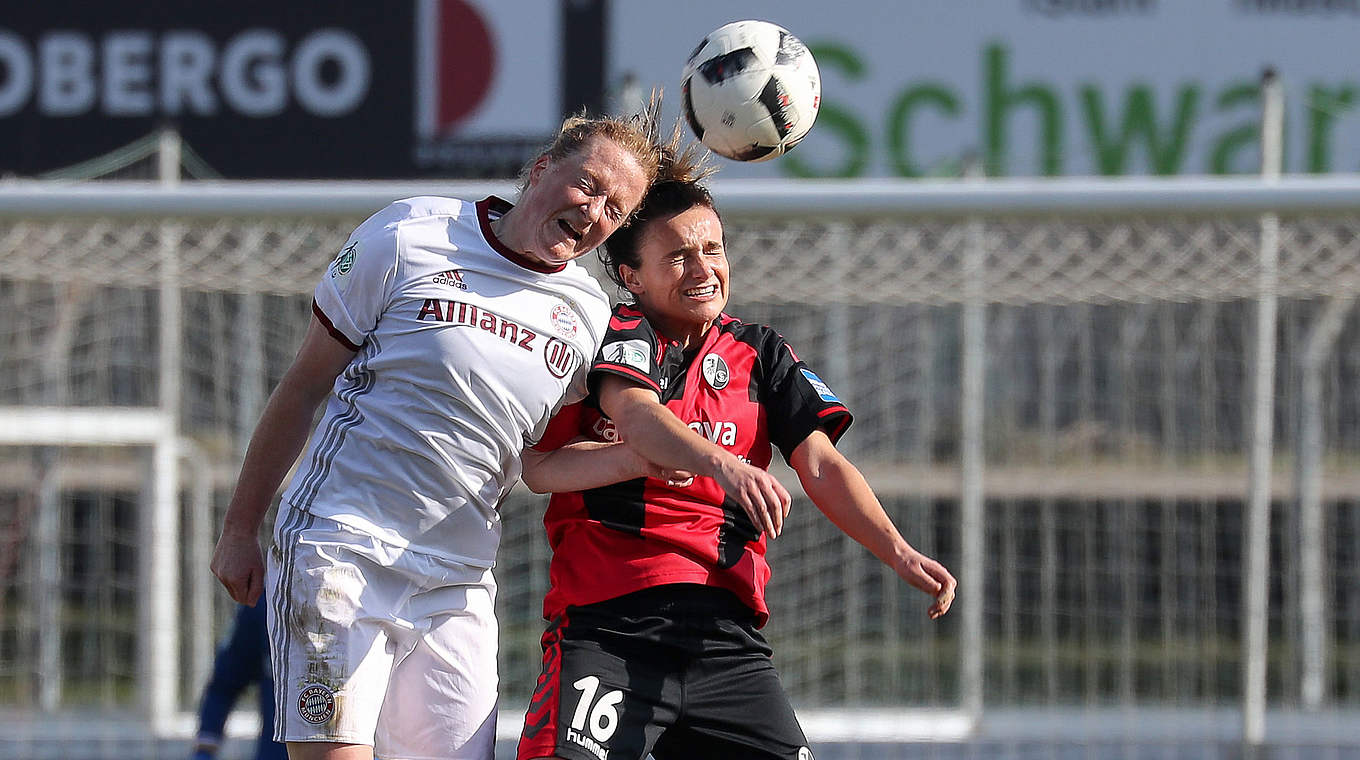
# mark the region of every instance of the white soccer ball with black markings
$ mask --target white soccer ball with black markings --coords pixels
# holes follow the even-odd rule
[[[727,24],[708,34],[689,57],[682,76],[682,111],[695,135],[715,153],[739,161],[764,161],[784,154],[805,137],[815,121],[820,102],[820,74],[809,48],[784,28],[766,21],[746,20]]]

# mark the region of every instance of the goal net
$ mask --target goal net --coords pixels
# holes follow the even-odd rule
[[[1252,710],[1264,710],[1267,742],[1283,757],[1360,753],[1360,364],[1360,214],[1360,183],[1167,182],[794,185],[717,182],[732,270],[731,314],[775,326],[857,414],[842,447],[862,468],[906,538],[953,569],[961,584],[957,610],[936,623],[926,619],[927,602],[799,497],[785,533],[771,544],[770,637],[779,669],[820,757],[872,757],[875,743],[928,742],[923,755],[1126,756],[1152,746],[1178,757],[1241,741]],[[183,734],[232,605],[207,572],[208,557],[249,434],[268,394],[290,362],[308,321],[310,291],[352,227],[390,199],[427,191],[471,197],[510,188],[203,184],[172,192],[129,183],[92,187],[21,184],[0,188],[0,706],[0,755],[39,756],[54,736],[120,747]],[[504,723],[522,713],[539,668],[540,607],[548,576],[541,498],[519,489],[506,504],[499,574]],[[1248,604],[1254,560],[1266,567],[1265,646],[1249,647]],[[1253,494],[1270,506],[1264,554],[1249,541]],[[1270,356],[1262,356],[1255,320],[1264,303],[1276,312]],[[1265,668],[1263,705],[1245,687],[1252,661]],[[1262,255],[1263,229],[1278,231],[1278,262]],[[1253,419],[1267,413],[1273,436],[1253,436]],[[1272,378],[1264,406],[1253,377]],[[1271,469],[1252,472],[1253,457],[1265,453]]]

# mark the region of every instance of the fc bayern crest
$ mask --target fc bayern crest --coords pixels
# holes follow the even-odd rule
[[[705,356],[702,362],[702,375],[707,383],[717,391],[727,387],[730,377],[729,369],[722,357],[716,354],[710,353]]]
[[[553,307],[550,316],[553,327],[557,332],[565,337],[575,337],[577,330],[577,316],[567,305],[560,303]]]
[[[306,721],[313,724],[322,724],[331,720],[335,712],[335,701],[333,693],[328,687],[318,684],[312,684],[303,689],[300,694],[297,705],[300,716]]]

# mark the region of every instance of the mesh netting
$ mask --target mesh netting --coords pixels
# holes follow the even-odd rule
[[[1223,300],[1255,296],[1260,231],[1256,218],[1194,219],[1190,218],[1038,219],[943,223],[886,220],[875,222],[745,222],[735,217],[727,226],[728,245],[741,300],[756,302],[829,302],[937,305],[962,302],[970,287],[978,288],[987,302],[1006,304]],[[308,294],[327,262],[361,218],[319,219],[312,218],[123,220],[98,218],[66,222],[0,222],[0,250],[23,254],[6,256],[5,279],[146,288],[158,286],[163,245],[176,252],[180,286],[187,291],[286,294]],[[1354,221],[1322,217],[1284,219],[1281,224],[1280,296],[1335,296],[1360,290],[1360,231]],[[975,282],[970,281],[967,253],[985,251]]]
[[[999,217],[978,221],[750,221],[734,215],[726,222],[734,293],[730,313],[776,326],[858,415],[842,446],[863,468],[911,542],[953,566],[959,559],[960,366],[963,305],[973,297],[987,304],[984,424],[987,467],[984,577],[964,587],[986,597],[985,703],[993,707],[1074,704],[1211,708],[1240,701],[1243,514],[1260,222],[1248,217]],[[358,219],[272,218],[78,219],[0,224],[0,405],[153,406],[158,403],[159,291],[166,254],[176,262],[182,305],[181,429],[211,461],[215,521],[224,509],[241,452],[266,395],[290,363],[308,321],[309,292]],[[136,542],[128,538],[148,471],[145,453],[2,447],[0,468],[0,706],[30,706],[51,698],[52,678],[35,672],[43,621],[57,620],[81,655],[61,668],[109,670],[107,679],[57,679],[57,706],[136,705],[129,665]],[[1321,365],[1327,657],[1325,705],[1353,710],[1360,706],[1360,598],[1355,548],[1360,538],[1360,319],[1345,300],[1360,292],[1360,218],[1320,216],[1281,219],[1278,341],[1270,681],[1273,704],[1301,703],[1298,519],[1290,470],[1299,447],[1300,369],[1321,312],[1341,302],[1345,317]],[[958,620],[925,621],[925,601],[800,499],[790,529],[772,546],[771,636],[788,689],[800,705],[956,706],[959,698]],[[507,527],[500,568],[505,707],[522,707],[538,668],[539,607],[547,579],[540,499],[521,493],[505,506]],[[39,526],[33,499],[46,487],[65,505],[53,525]],[[61,610],[37,609],[42,590],[60,589]],[[186,664],[181,696],[191,704],[195,687]],[[55,571],[37,564],[51,550],[64,558]],[[208,562],[185,549],[186,574]],[[231,611],[219,594],[214,615],[219,626]]]

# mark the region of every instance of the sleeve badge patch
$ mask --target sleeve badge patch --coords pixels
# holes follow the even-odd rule
[[[632,367],[644,373],[650,373],[651,368],[648,358],[650,347],[644,340],[626,340],[609,343],[603,346],[601,354],[604,361],[616,364]]]
[[[347,247],[343,249],[332,264],[330,274],[333,279],[345,276],[352,270],[354,262],[357,256],[357,240],[350,243]]]
[[[802,367],[800,371],[804,377],[810,384],[817,393],[820,399],[825,402],[836,403],[841,403],[839,398],[832,392],[828,385],[821,380],[817,375],[810,370]]]

